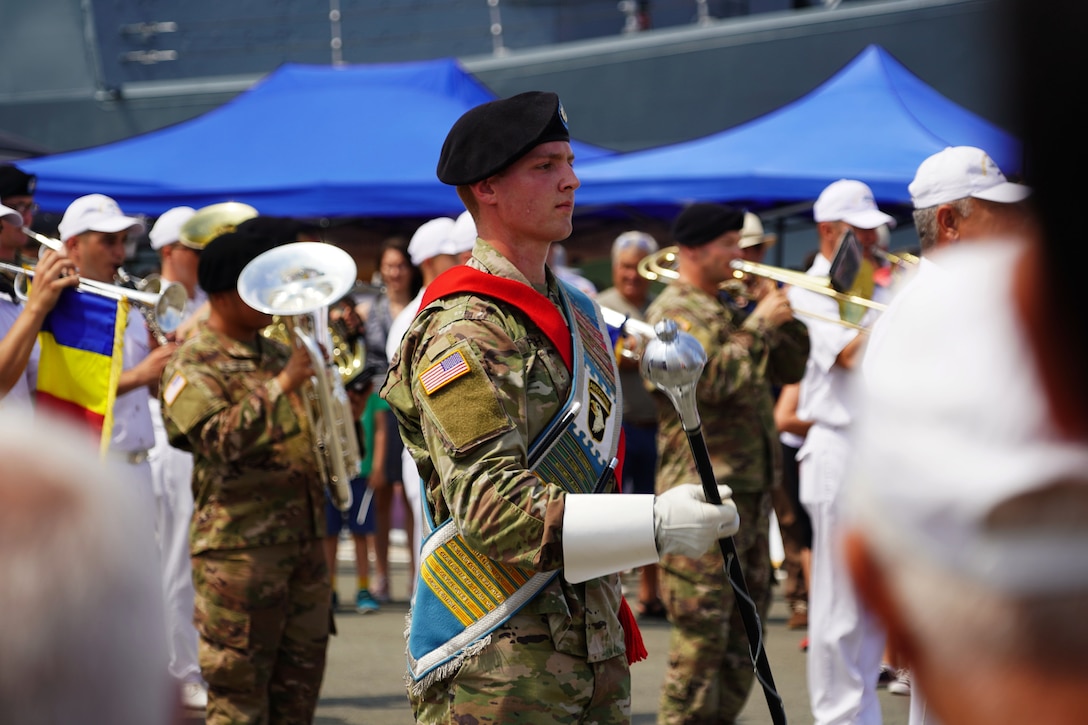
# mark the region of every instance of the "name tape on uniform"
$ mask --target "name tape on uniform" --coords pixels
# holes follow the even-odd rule
[[[453,380],[469,372],[470,368],[464,356],[461,351],[455,351],[440,359],[420,374],[419,379],[426,394],[430,395]]]

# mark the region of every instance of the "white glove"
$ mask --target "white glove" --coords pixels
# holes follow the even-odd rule
[[[689,483],[677,486],[656,497],[654,504],[654,518],[655,540],[660,555],[675,554],[693,557],[700,557],[719,539],[734,535],[739,528],[740,520],[736,507],[731,499],[731,488],[719,484],[718,489],[723,502],[720,506],[707,503],[702,487],[697,484]]]

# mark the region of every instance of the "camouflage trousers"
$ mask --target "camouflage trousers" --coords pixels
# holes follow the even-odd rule
[[[199,633],[199,663],[208,687],[207,723],[218,725],[241,723],[268,724],[312,724],[323,677],[329,633],[331,592],[327,568],[320,540],[251,548],[209,551],[192,557],[195,609],[194,621]]]
[[[426,725],[441,723],[472,725],[491,723],[506,725],[553,725],[557,723],[578,723],[582,725],[627,725],[631,716],[630,670],[624,655],[589,664],[585,658],[557,652],[554,648],[546,616],[535,614],[517,614],[493,633],[491,643],[478,655],[468,658],[455,675],[432,685],[419,697],[409,695],[417,722]]]
[[[669,656],[658,716],[659,725],[727,725],[734,722],[744,706],[754,680],[748,640],[732,589],[725,575],[723,560],[719,547],[715,547],[700,559],[672,556],[662,560],[661,590],[672,627]],[[741,527],[734,540],[747,586],[760,614],[761,620],[765,620],[770,601],[772,565],[770,561],[768,533],[771,498],[768,492],[732,494],[741,518]]]

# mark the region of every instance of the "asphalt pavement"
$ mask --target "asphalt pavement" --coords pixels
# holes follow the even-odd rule
[[[404,692],[404,630],[407,611],[407,565],[401,547],[392,547],[392,601],[373,614],[357,614],[353,607],[355,578],[349,547],[342,548],[337,584],[341,607],[335,618],[338,632],[331,640],[325,677],[315,721],[316,725],[411,725],[414,721]],[[805,678],[805,654],[799,649],[806,632],[787,629],[788,612],[777,586],[774,601],[765,625],[768,660],[790,724],[812,725]],[[649,725],[656,722],[657,705],[667,657],[669,626],[664,620],[640,620],[640,625],[650,657],[632,667],[632,725]],[[738,723],[745,725],[768,725],[772,723],[763,690],[756,684]],[[880,695],[885,725],[907,725],[910,697],[892,695],[882,689]],[[624,579],[632,593],[638,589],[636,578]],[[195,716],[186,725],[201,722]]]

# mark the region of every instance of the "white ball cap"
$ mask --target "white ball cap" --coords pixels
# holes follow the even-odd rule
[[[814,221],[819,222],[832,222],[841,221],[860,229],[875,229],[883,224],[894,227],[896,223],[894,218],[878,209],[873,193],[869,186],[860,181],[841,179],[826,187],[815,202],[813,209]]]
[[[982,149],[968,146],[946,147],[923,161],[908,188],[916,209],[923,209],[969,197],[1000,203],[1017,203],[1031,195],[1030,187],[1008,181],[994,160]]]
[[[160,216],[152,227],[149,233],[151,248],[157,250],[179,241],[181,227],[195,214],[195,209],[187,206],[180,206],[169,209]]]
[[[477,231],[475,223],[470,212],[466,210],[456,219],[455,224],[450,236],[452,244],[452,250],[450,253],[455,255],[471,251],[475,244],[477,237]]]
[[[21,227],[23,222],[21,214],[17,211],[1,204],[0,205],[0,222]]]
[[[75,199],[67,208],[58,227],[61,240],[65,241],[79,234],[89,231],[113,233],[134,229],[141,231],[145,228],[143,222],[136,218],[125,216],[115,200],[102,194],[90,194]]]
[[[453,219],[448,217],[438,217],[422,224],[413,235],[408,246],[408,252],[412,264],[417,267],[424,261],[440,254],[449,254],[450,244],[450,236],[455,223]]]

